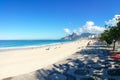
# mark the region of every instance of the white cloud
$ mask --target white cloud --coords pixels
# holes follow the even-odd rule
[[[120,13],[119,15],[115,15],[115,18],[118,19],[120,18]]]
[[[67,33],[66,34],[70,35],[68,34],[72,34],[71,33],[70,29],[66,28],[63,30]]]
[[[73,32],[79,35],[82,33],[93,33],[98,34],[103,32],[105,28],[98,26],[95,25],[93,21],[87,21],[86,24],[81,27],[77,29],[74,29]],[[68,34],[71,34],[70,30],[67,28],[63,30]]]
[[[105,21],[106,26],[107,25],[114,26],[116,26],[117,22],[116,18],[117,19],[120,18],[120,15],[115,15],[114,18],[110,19],[111,20]]]
[[[94,24],[94,22],[92,21],[87,21],[85,25],[88,26],[93,26]]]
[[[77,30],[78,33],[79,31],[79,34],[84,33],[97,33],[98,34],[104,31],[104,28],[99,26],[96,26],[93,21],[87,21],[85,25]]]
[[[76,29],[72,31],[78,35],[80,34],[78,30],[77,31]]]

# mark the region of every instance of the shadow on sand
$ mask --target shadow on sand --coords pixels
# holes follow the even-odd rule
[[[50,69],[43,69],[37,70],[35,75],[37,78],[37,80],[120,80],[120,62],[119,60],[115,60],[110,57],[109,55],[109,51],[106,49],[104,48],[107,46],[90,46],[85,49],[83,49],[77,52],[74,55],[73,54],[71,58],[66,59],[64,63],[54,64],[53,63],[53,67]],[[2,79],[5,80],[11,80],[11,78],[5,78],[7,79]]]
[[[86,49],[84,49],[78,52],[76,52],[73,56],[75,57],[72,57],[66,60],[68,62],[61,64],[53,64],[53,68],[49,70],[46,70],[42,69],[37,71],[37,76],[39,80],[119,80],[120,78],[120,62],[115,60],[111,58],[110,59],[109,52],[109,51],[104,48],[106,47],[104,46],[90,46]],[[105,49],[101,49],[102,48],[103,48]]]

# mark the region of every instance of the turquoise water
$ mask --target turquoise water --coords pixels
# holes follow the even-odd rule
[[[0,48],[5,48],[18,47],[31,46],[38,46],[45,45],[59,43],[68,42],[70,41],[64,40],[0,40]]]

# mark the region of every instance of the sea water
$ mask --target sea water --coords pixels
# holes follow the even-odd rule
[[[0,48],[8,48],[17,47],[21,47],[34,46],[40,46],[44,45],[55,44],[59,43],[70,42],[67,40],[0,40]]]

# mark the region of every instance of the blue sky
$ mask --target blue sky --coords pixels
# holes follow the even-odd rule
[[[120,0],[0,0],[0,39],[58,39],[66,35],[66,34],[64,31],[66,28],[72,31],[76,29],[78,29],[84,26],[89,21],[93,21],[94,23],[94,25],[96,25],[100,27],[104,27],[106,21],[114,17],[114,15],[119,14],[120,12]]]

